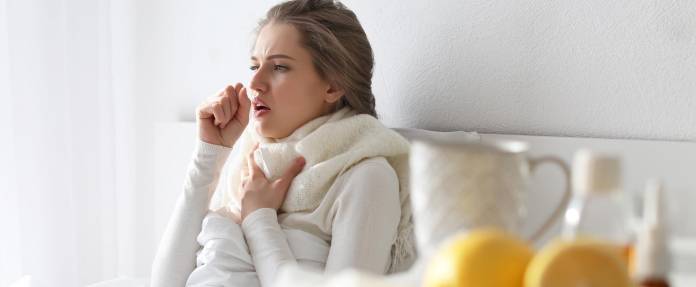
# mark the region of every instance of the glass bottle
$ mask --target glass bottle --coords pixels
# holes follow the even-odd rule
[[[631,209],[623,190],[621,176],[622,178],[621,161],[619,156],[613,154],[599,153],[584,149],[576,152],[573,162],[572,179],[573,195],[564,216],[564,223],[562,235],[565,239],[573,239],[584,237],[605,241],[617,245],[627,261],[630,253],[634,234]]]

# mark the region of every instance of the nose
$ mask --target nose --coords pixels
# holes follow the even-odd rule
[[[254,71],[249,83],[248,87],[253,90],[259,93],[260,94],[264,94],[268,89],[268,82],[267,77],[265,71],[262,70],[264,69],[259,68]]]

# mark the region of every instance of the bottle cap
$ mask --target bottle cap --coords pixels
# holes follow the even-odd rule
[[[581,194],[594,193],[609,193],[621,190],[621,160],[617,155],[594,152],[585,148],[576,152],[573,163],[572,178],[573,189],[575,193]]]

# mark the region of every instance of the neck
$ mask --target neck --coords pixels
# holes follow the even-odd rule
[[[289,135],[285,137],[281,138],[267,138],[257,133],[256,134],[257,140],[262,143],[281,143],[286,142],[297,141],[303,138],[310,133],[326,122],[338,120],[344,117],[352,115],[353,113],[351,109],[347,107],[343,107],[337,111],[333,111],[329,113],[315,118],[305,123],[295,130]]]

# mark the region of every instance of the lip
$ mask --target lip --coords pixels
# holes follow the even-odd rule
[[[259,118],[269,113],[271,111],[269,110],[257,110],[259,111],[255,111],[254,114],[256,118]]]
[[[254,110],[254,114],[256,118],[259,118],[265,115],[269,112],[271,111],[271,109],[268,104],[267,104],[257,96],[255,96],[252,101],[252,107]],[[267,109],[256,110],[255,106],[259,106],[260,105],[266,107]]]
[[[252,102],[252,106],[262,105],[269,108],[270,110],[270,106],[262,100],[261,101],[260,97],[257,96],[253,98]]]

